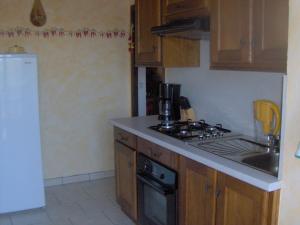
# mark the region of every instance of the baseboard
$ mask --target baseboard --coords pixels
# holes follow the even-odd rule
[[[106,178],[115,176],[114,175],[114,170],[110,170],[108,171],[101,171],[92,173],[76,175],[63,177],[59,177],[55,178],[45,179],[44,182],[45,187],[55,186],[72,183],[76,183],[80,182],[91,181]]]

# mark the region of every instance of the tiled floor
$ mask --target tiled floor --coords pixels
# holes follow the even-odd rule
[[[50,187],[46,189],[47,206],[45,208],[5,215],[0,215],[0,225],[133,225],[133,223],[127,216],[123,214],[116,202],[115,197],[115,186],[113,178],[108,178],[95,181],[71,184],[60,186]]]

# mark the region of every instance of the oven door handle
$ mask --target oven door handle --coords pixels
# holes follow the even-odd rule
[[[166,196],[167,195],[174,194],[174,192],[175,192],[173,188],[167,187],[162,185],[150,178],[143,176],[139,174],[137,174],[137,178],[144,183],[148,185],[160,193]]]

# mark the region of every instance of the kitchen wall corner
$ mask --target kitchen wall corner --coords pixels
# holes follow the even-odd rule
[[[110,118],[130,116],[130,59],[128,49],[128,37],[121,38],[99,37],[83,37],[79,38],[67,36],[61,37],[53,36],[37,37],[37,33],[32,33],[30,37],[22,36],[7,37],[9,35],[0,35],[0,51],[4,52],[11,46],[16,44],[24,47],[28,52],[37,54],[39,62],[39,85],[41,125],[43,160],[45,179],[112,170],[114,161],[113,152],[113,132],[112,127],[109,123]],[[47,24],[40,28],[34,27],[30,22],[30,16],[33,0],[1,0],[0,5],[0,31],[7,30],[15,31],[16,27],[49,32],[54,28],[62,28],[67,31],[87,28],[112,32],[116,29],[120,30],[129,31],[130,13],[130,6],[133,0],[106,0],[102,1],[94,0],[52,0],[43,2],[47,17]]]

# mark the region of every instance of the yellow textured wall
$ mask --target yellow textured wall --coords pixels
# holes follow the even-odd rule
[[[281,193],[280,214],[279,225],[300,225],[300,220],[299,216],[300,210],[300,160],[294,157],[295,151],[300,140],[300,68],[299,64],[300,56],[300,28],[299,24],[300,18],[300,0],[290,0],[290,10],[289,33],[288,67],[287,101],[286,115],[284,119],[286,124],[285,133],[284,155],[283,164],[283,185]]]
[[[0,37],[0,52],[6,51],[9,46],[17,44],[25,47],[27,51],[38,55],[39,63],[39,81],[42,146],[45,178],[51,178],[113,169],[112,129],[108,122],[109,118],[125,116],[129,116],[130,106],[130,64],[128,51],[127,38],[104,39],[98,38],[93,39],[89,38],[76,39],[72,38],[51,38],[47,39],[34,37],[27,38],[23,37],[15,38]],[[132,0],[42,0],[48,19],[47,24],[40,29],[49,29],[53,27],[61,27],[67,30],[75,30],[81,28],[94,28],[98,30],[107,30],[120,29],[129,30],[129,8]],[[34,0],[0,0],[0,30],[15,27],[28,27],[32,29],[37,29],[29,22],[29,17],[32,6]]]

